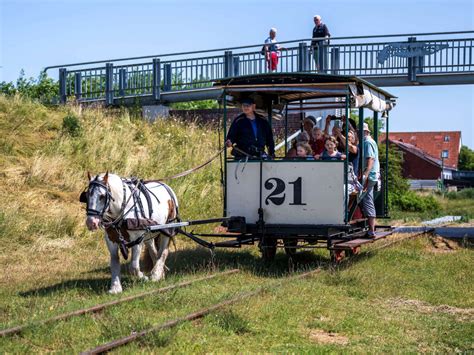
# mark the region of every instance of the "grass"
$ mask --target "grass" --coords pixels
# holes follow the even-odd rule
[[[472,250],[459,248],[448,252],[435,252],[429,239],[415,239],[386,250],[368,252],[338,268],[330,267],[327,252],[301,252],[291,264],[282,252],[278,253],[275,263],[267,265],[261,261],[256,247],[217,251],[215,256],[179,237],[176,251],[172,251],[167,263],[170,270],[166,280],[158,284],[141,282],[123,273],[124,297],[218,271],[238,267],[241,273],[119,305],[100,313],[82,316],[54,324],[31,327],[20,335],[0,339],[1,353],[60,352],[78,352],[183,315],[251,290],[283,280],[291,270],[298,272],[323,266],[322,272],[310,278],[292,281],[192,322],[185,323],[172,330],[150,335],[137,342],[118,349],[117,353],[144,352],[148,353],[351,352],[468,352],[474,350],[474,303]],[[108,170],[127,176],[154,178],[170,175],[199,164],[218,149],[216,131],[210,128],[172,120],[146,124],[123,111],[87,110],[72,106],[49,109],[21,98],[7,99],[0,96],[0,197],[3,202],[0,207],[0,328],[39,321],[66,312],[119,298],[106,293],[109,284],[108,255],[100,233],[89,233],[84,226],[84,209],[76,199],[86,183],[86,170],[96,173]],[[181,201],[181,214],[190,219],[221,215],[221,195],[217,162],[197,173],[170,183]],[[446,210],[472,208],[465,199],[446,199]]]
[[[450,192],[444,196],[437,193],[429,192],[418,192],[418,193],[426,196],[428,194],[433,196],[439,204],[440,208],[434,211],[416,212],[411,212],[393,209],[390,212],[392,219],[401,221],[409,224],[418,223],[422,221],[436,218],[441,216],[452,215],[462,217],[462,222],[467,222],[474,219],[474,204],[472,196],[472,189],[468,189],[460,192]]]

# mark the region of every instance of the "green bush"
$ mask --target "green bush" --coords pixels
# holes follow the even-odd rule
[[[81,135],[82,131],[82,127],[80,122],[78,118],[74,115],[70,114],[65,117],[64,116],[62,127],[64,133],[68,135],[73,137],[77,137]]]
[[[439,212],[441,207],[438,201],[432,195],[426,196],[421,196],[412,191],[408,191],[402,194],[390,194],[389,198],[391,206],[398,209],[402,211],[415,212],[424,212],[428,211],[433,212]]]
[[[447,193],[446,196],[447,198],[452,200],[465,199],[473,199],[474,201],[474,188],[467,188],[469,189],[464,189],[458,192],[456,192],[452,191]]]

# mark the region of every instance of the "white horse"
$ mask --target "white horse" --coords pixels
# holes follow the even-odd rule
[[[176,218],[178,213],[178,206],[176,197],[171,188],[160,182],[152,182],[141,185],[136,181],[125,180],[118,176],[107,172],[92,178],[89,173],[89,187],[81,196],[81,201],[87,203],[87,214],[86,225],[89,230],[97,230],[100,226],[105,228],[105,240],[110,253],[111,285],[109,293],[115,294],[123,291],[120,279],[120,270],[119,249],[127,259],[127,248],[124,243],[138,243],[132,247],[132,257],[130,267],[130,272],[141,279],[148,279],[140,269],[139,261],[143,243],[145,244],[153,265],[150,277],[152,281],[158,281],[163,279],[165,275],[165,264],[169,251],[169,242],[172,235],[168,232],[160,233],[159,237],[150,239],[148,233],[142,243],[145,230],[129,230],[129,222],[137,223],[145,221],[152,224],[164,224]]]

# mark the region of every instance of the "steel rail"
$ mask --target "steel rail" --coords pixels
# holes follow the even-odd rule
[[[318,268],[295,276],[288,277],[281,281],[275,282],[269,285],[261,287],[253,291],[245,292],[241,293],[234,297],[213,305],[199,310],[182,317],[177,318],[130,335],[122,338],[117,339],[81,353],[82,354],[100,354],[134,341],[137,339],[152,333],[175,327],[181,323],[198,319],[203,317],[208,314],[220,309],[238,302],[242,300],[259,294],[271,289],[281,286],[286,283],[294,280],[304,278],[320,272],[322,268]]]
[[[168,291],[188,286],[194,283],[211,279],[222,276],[238,273],[240,269],[232,269],[230,270],[215,274],[198,278],[197,279],[183,282],[158,289],[145,292],[135,295],[133,295],[116,300],[86,308],[85,308],[70,312],[61,314],[57,316],[40,321],[29,324],[22,325],[6,329],[0,331],[0,337],[3,337],[20,333],[25,329],[30,327],[37,326],[56,321],[63,320],[73,317],[89,313],[96,313],[108,307],[154,294],[167,292]]]
[[[394,239],[380,246],[367,250],[365,253],[369,253],[377,251],[402,242],[411,239],[421,236],[425,234],[432,234],[434,230],[436,229],[432,228],[419,232],[420,233],[411,234],[405,237]]]
[[[108,59],[76,63],[48,66],[43,69],[44,73],[50,69],[72,67],[75,66],[114,62],[131,61],[135,60],[162,57],[178,56],[182,55],[197,54],[241,49],[245,49],[257,47],[264,45],[263,43],[249,45],[203,50],[181,52],[160,54],[122,58]],[[383,35],[355,36],[333,37],[330,38],[331,41],[338,40],[378,38],[388,38],[414,36],[429,36],[444,35],[465,34],[474,33],[474,31],[453,31],[449,32],[414,33]],[[284,41],[279,41],[278,44],[283,44],[307,41],[312,41],[314,38],[303,38],[305,39],[300,39]]]

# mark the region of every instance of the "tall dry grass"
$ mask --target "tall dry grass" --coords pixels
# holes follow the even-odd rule
[[[17,97],[12,99],[0,96],[0,181],[3,187],[0,191],[0,267],[10,271],[10,279],[16,270],[24,270],[17,277],[32,278],[35,272],[18,263],[48,263],[48,258],[57,257],[63,262],[48,267],[62,271],[80,263],[72,258],[83,257],[91,259],[83,265],[88,267],[105,253],[99,233],[89,233],[84,228],[84,208],[78,201],[78,196],[87,183],[86,176],[87,170],[93,174],[108,171],[124,176],[135,176],[145,179],[154,179],[172,175],[200,164],[218,150],[218,139],[216,130],[208,127],[201,127],[192,122],[181,122],[173,119],[161,120],[151,123],[132,118],[126,110],[109,111],[101,108],[82,109],[76,106],[47,108],[37,103]],[[184,178],[167,182],[175,191],[180,202],[182,216],[189,219],[219,216],[222,212],[219,167],[218,160],[212,165]],[[73,132],[62,122],[66,116],[72,117],[77,129]],[[0,284],[7,281],[0,275]]]

